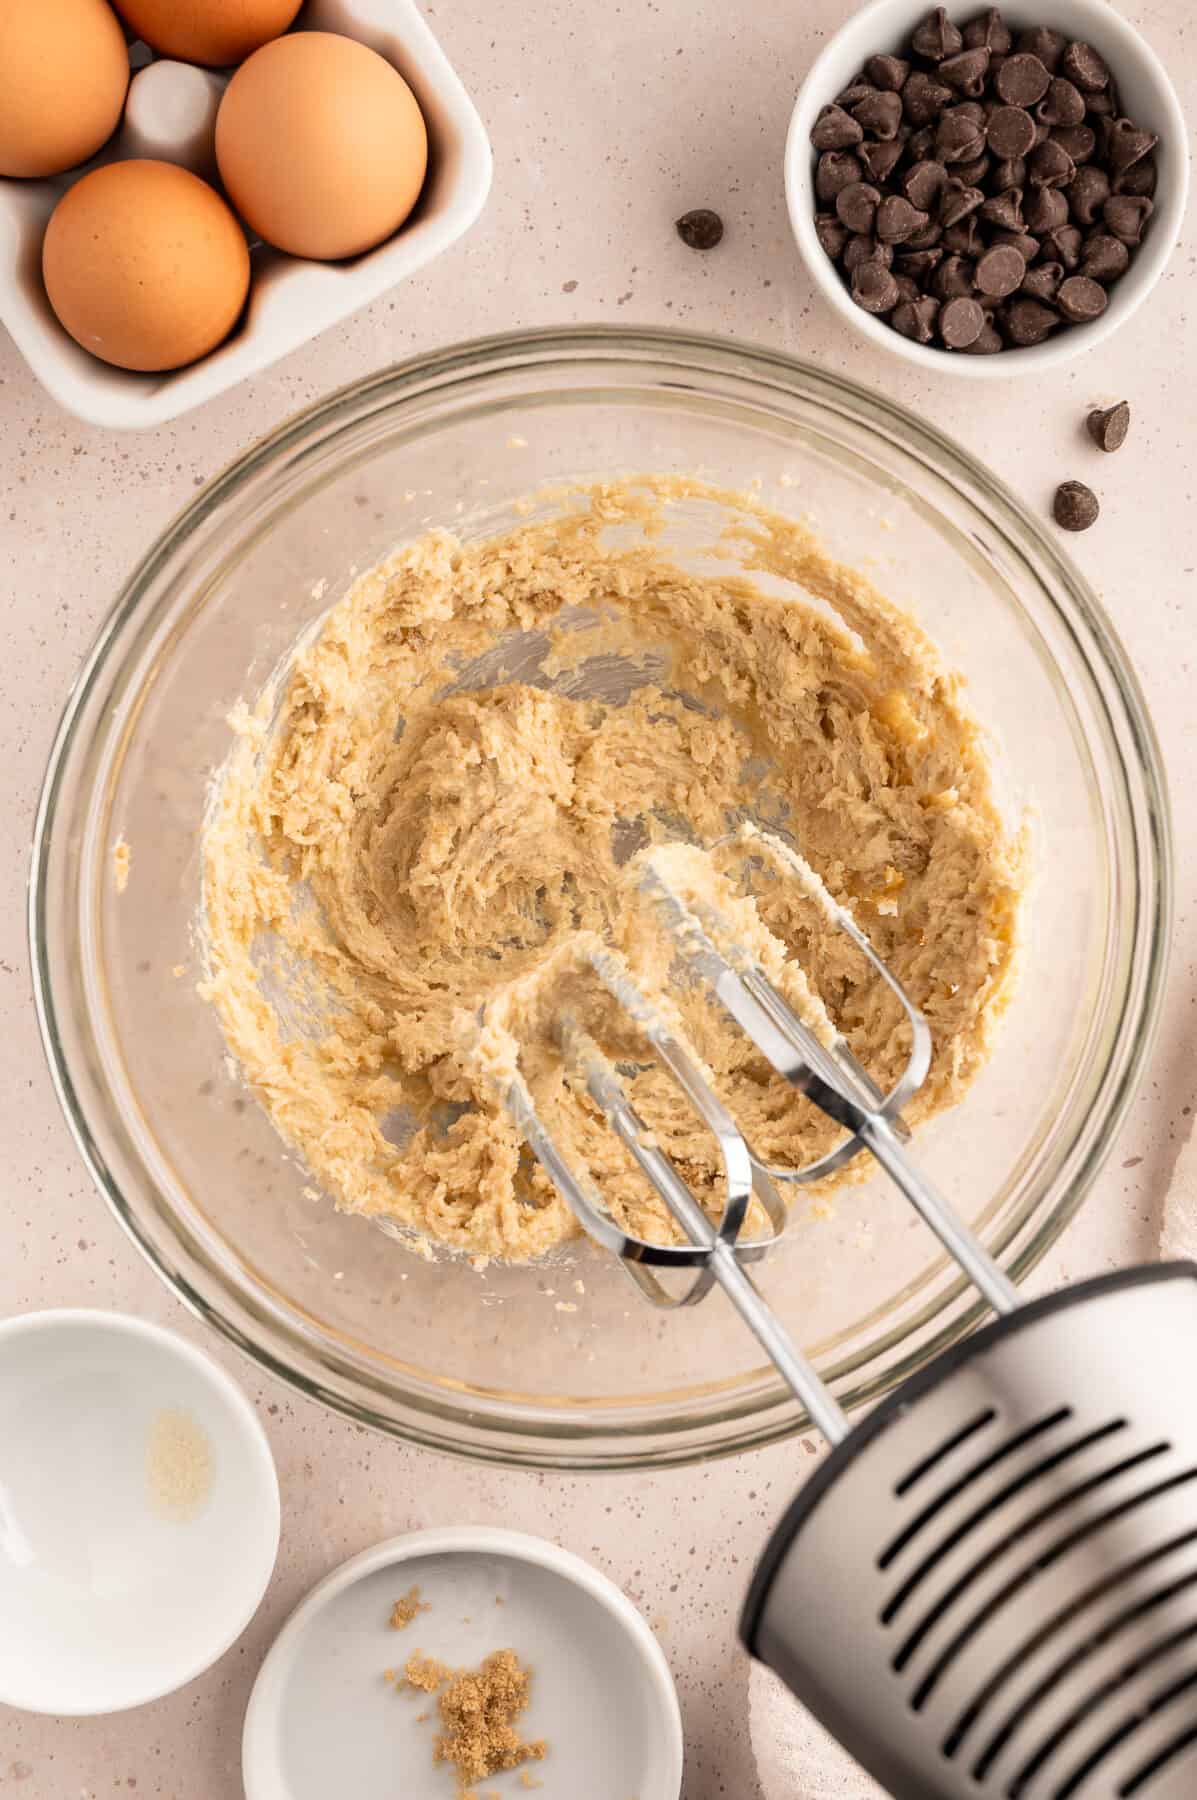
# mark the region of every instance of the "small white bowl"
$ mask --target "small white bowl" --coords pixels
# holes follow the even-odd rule
[[[299,25],[353,36],[373,48],[397,66],[418,98],[430,133],[429,179],[412,220],[378,249],[344,263],[321,263],[288,257],[260,245],[253,250],[253,284],[245,316],[225,344],[188,368],[151,375],[123,371],[91,357],[63,330],[47,300],[41,273],[41,245],[47,220],[61,194],[84,170],[44,182],[0,179],[0,318],[40,381],[64,408],[91,423],[116,428],[151,427],[171,419],[254,375],[395,286],[453,244],[479,216],[489,191],[492,163],[489,141],[478,113],[413,0],[307,0]],[[86,169],[121,155],[120,134]]]
[[[0,1323],[0,1702],[29,1711],[77,1716],[119,1711],[170,1693],[206,1670],[243,1632],[263,1597],[278,1550],[280,1514],[277,1478],[266,1437],[250,1404],[231,1379],[199,1351],[161,1327],[113,1312],[65,1310],[16,1316]]]
[[[784,162],[787,203],[792,229],[805,264],[822,293],[849,324],[879,346],[922,368],[981,380],[1042,373],[1094,348],[1130,317],[1158,281],[1178,240],[1188,195],[1189,165],[1186,123],[1171,80],[1149,44],[1104,0],[1043,0],[1042,5],[1001,5],[1002,15],[1014,30],[1044,24],[1093,45],[1109,64],[1126,114],[1159,135],[1157,194],[1150,224],[1126,274],[1111,288],[1108,308],[1096,322],[1067,329],[1042,344],[986,356],[972,356],[914,343],[857,306],[815,234],[814,160],[809,134],[820,109],[842,91],[872,53],[900,50],[916,25],[933,9],[927,0],[873,0],[851,17],[820,52],[800,88],[788,132]],[[958,24],[987,10],[981,0],[952,1],[945,11]]]
[[[499,1529],[466,1527],[431,1530],[394,1538],[348,1561],[316,1586],[284,1626],[260,1669],[247,1711],[243,1741],[245,1800],[327,1800],[336,1793],[362,1800],[444,1800],[453,1788],[446,1766],[433,1763],[437,1701],[426,1695],[394,1690],[384,1671],[402,1667],[416,1649],[453,1667],[476,1667],[492,1650],[512,1648],[533,1673],[530,1705],[517,1726],[528,1738],[544,1737],[549,1754],[527,1772],[549,1794],[587,1800],[678,1800],[683,1760],[679,1707],[667,1662],[647,1623],[617,1587],[578,1557],[536,1537]],[[388,1625],[392,1605],[415,1584],[428,1609],[398,1633]]]

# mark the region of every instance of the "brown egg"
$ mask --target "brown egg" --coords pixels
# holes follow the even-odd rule
[[[59,173],[89,159],[104,143],[119,122],[130,77],[128,53],[121,27],[107,0],[0,0],[0,176],[41,177]]]
[[[219,67],[238,63],[262,45],[286,31],[298,13],[301,0],[113,0],[130,30],[161,54],[174,58]]]
[[[149,371],[179,368],[210,352],[229,334],[245,302],[251,268],[244,235],[233,213],[211,186],[177,165],[147,159],[110,163],[87,174],[67,191],[49,220],[43,247],[43,272],[48,297],[61,323],[75,340],[98,358],[125,369]]]
[[[278,248],[302,257],[330,260],[362,253],[387,239],[407,217],[421,192],[427,167],[427,131],[418,103],[405,81],[385,58],[352,38],[321,32],[299,32],[276,40],[254,53],[232,77],[217,116],[216,150],[221,176],[232,203],[256,234]]]

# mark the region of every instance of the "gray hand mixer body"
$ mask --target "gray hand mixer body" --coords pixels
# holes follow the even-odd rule
[[[718,1282],[833,1448],[775,1530],[757,1569],[740,1623],[743,1640],[897,1800],[1197,1800],[1197,1264],[1122,1271],[1020,1306],[1017,1291],[908,1155],[899,1108],[924,1079],[931,1051],[926,1024],[853,921],[788,845],[750,835],[824,906],[902,1003],[911,1031],[908,1067],[889,1095],[882,1095],[839,1037],[826,1038],[797,1016],[746,952],[719,933],[719,915],[684,900],[646,852],[640,882],[692,977],[706,986],[779,1074],[844,1128],[844,1142],[805,1170],[768,1168],[756,1160],[688,1050],[616,957],[599,946],[586,953],[597,977],[632,1017],[720,1145],[725,1185],[724,1213],[712,1222],[635,1112],[616,1069],[567,1016],[558,1036],[571,1081],[583,1085],[678,1224],[682,1241],[662,1245],[628,1235],[608,1214],[585,1174],[568,1164],[517,1073],[504,1096],[529,1145],[592,1237],[616,1253],[654,1306],[694,1305]],[[755,1288],[748,1267],[774,1245],[786,1219],[776,1184],[815,1180],[865,1149],[879,1161],[999,1317],[921,1369],[854,1428]],[[773,1228],[766,1237],[740,1238],[754,1196]],[[657,1268],[685,1277],[681,1293],[658,1280]]]

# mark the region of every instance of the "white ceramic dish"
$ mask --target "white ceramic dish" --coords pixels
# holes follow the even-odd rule
[[[269,1581],[279,1543],[279,1493],[270,1449],[253,1409],[232,1380],[203,1354],[161,1327],[116,1313],[65,1310],[16,1316],[0,1323],[0,1702],[31,1711],[77,1716],[118,1711],[167,1694],[200,1674],[231,1646],[253,1617]]]
[[[511,1647],[533,1671],[531,1702],[518,1727],[527,1738],[545,1737],[549,1748],[544,1762],[526,1766],[546,1794],[582,1800],[678,1800],[682,1769],[682,1733],[677,1699],[665,1657],[647,1624],[620,1590],[581,1559],[538,1538],[498,1529],[466,1527],[427,1531],[394,1538],[350,1560],[318,1584],[287,1622],[263,1663],[247,1711],[242,1747],[246,1800],[326,1800],[338,1793],[365,1800],[446,1800],[453,1792],[452,1772],[433,1760],[437,1702],[412,1690],[395,1691],[384,1676],[417,1649],[454,1667],[476,1666],[492,1650]],[[415,1584],[429,1609],[400,1633],[389,1628],[390,1607]],[[509,1774],[480,1784],[508,1795],[524,1792],[519,1778]]]
[[[1127,273],[1111,288],[1108,308],[1097,322],[1063,331],[1043,344],[987,356],[962,355],[914,343],[858,307],[815,235],[811,128],[821,107],[843,90],[871,53],[898,50],[931,7],[930,0],[873,0],[854,14],[818,55],[800,89],[789,126],[784,163],[787,204],[793,233],[807,269],[821,292],[854,330],[906,361],[928,369],[983,381],[1044,372],[1096,347],[1134,313],[1158,281],[1177,242],[1185,210],[1189,179],[1187,128],[1173,84],[1163,66],[1143,37],[1103,0],[1045,0],[1033,6],[1021,0],[1000,9],[1013,29],[1047,24],[1094,46],[1112,68],[1125,113],[1158,134],[1159,181],[1151,223]],[[950,0],[945,11],[959,23],[986,10],[982,0]]]
[[[46,297],[41,276],[41,244],[46,222],[63,190],[85,170],[47,181],[0,180],[0,319],[43,384],[63,407],[94,424],[121,428],[153,426],[181,414],[255,374],[413,274],[456,241],[478,217],[489,191],[492,164],[489,142],[478,113],[413,0],[307,0],[298,25],[352,35],[393,61],[415,92],[427,122],[430,141],[430,176],[414,215],[396,235],[374,251],[344,263],[326,264],[291,258],[260,245],[253,250],[253,286],[245,315],[231,337],[214,352],[189,368],[148,376],[105,366],[78,346],[59,325]],[[122,154],[119,131],[113,145],[85,168]]]

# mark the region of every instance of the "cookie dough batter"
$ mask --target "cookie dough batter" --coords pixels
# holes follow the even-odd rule
[[[496,1033],[512,1032],[538,1108],[618,1216],[651,1237],[669,1232],[660,1207],[592,1107],[571,1089],[550,1035],[553,1014],[570,1004],[621,1066],[639,1111],[706,1205],[720,1206],[715,1146],[577,957],[584,933],[618,949],[669,1005],[758,1153],[769,1163],[805,1162],[835,1142],[835,1129],[781,1083],[703,994],[678,984],[626,865],[656,845],[698,844],[737,924],[795,994],[805,981],[875,1077],[888,1086],[906,1055],[898,1007],[818,904],[736,830],[745,818],[789,834],[836,898],[849,906],[931,1022],[936,1054],[911,1122],[958,1100],[983,1062],[1014,977],[1023,854],[995,806],[982,738],[931,643],[859,573],[831,560],[808,530],[750,499],[675,480],[646,478],[573,495],[554,516],[469,544],[432,531],[357,581],[253,709],[237,714],[238,741],[216,786],[203,851],[209,994],[236,1060],[279,1129],[341,1208],[407,1226],[415,1238],[483,1256],[530,1259],[577,1234],[574,1218],[523,1147],[486,1072]],[[719,504],[722,535],[688,568],[656,541],[671,508]]]

